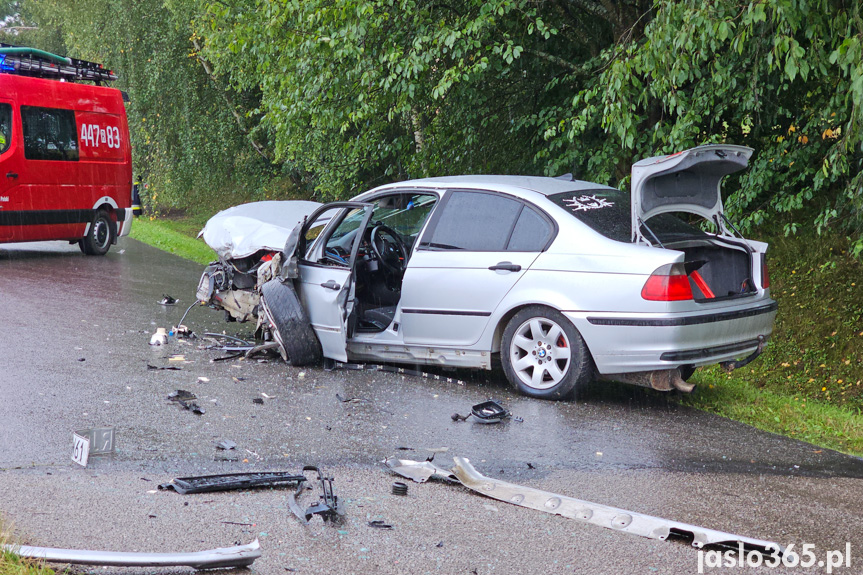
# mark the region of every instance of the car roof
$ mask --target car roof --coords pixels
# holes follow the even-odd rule
[[[539,193],[546,196],[559,193],[587,190],[606,189],[615,189],[604,185],[586,181],[536,176],[494,175],[464,175],[458,176],[435,177],[405,181],[383,186],[379,189],[395,187],[416,186],[421,187],[428,186],[437,188],[441,187],[454,188],[452,187],[480,188],[499,191],[508,191],[508,188],[518,188]]]

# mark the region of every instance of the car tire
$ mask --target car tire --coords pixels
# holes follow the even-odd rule
[[[86,235],[78,241],[79,247],[84,254],[103,256],[108,252],[116,237],[116,225],[106,210],[97,210],[93,220],[90,225]]]
[[[576,396],[593,378],[593,362],[587,347],[575,326],[558,311],[544,306],[530,306],[519,311],[510,319],[505,328],[501,344],[501,361],[504,372],[511,385],[524,395],[543,399],[560,400]]]
[[[321,358],[322,353],[320,343],[312,328],[307,315],[291,283],[284,283],[279,279],[273,279],[263,285],[261,289],[261,308],[272,328],[273,336],[279,345],[283,358],[292,365],[299,366],[315,363]]]

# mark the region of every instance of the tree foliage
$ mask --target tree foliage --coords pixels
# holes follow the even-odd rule
[[[53,0],[19,0],[10,4],[45,29],[56,29],[72,55],[105,60],[119,70],[134,101],[130,109],[139,164],[147,168],[172,203],[188,205],[219,190],[232,190],[238,202],[250,197],[283,196],[286,187],[326,197],[344,197],[390,180],[458,173],[532,173],[552,175],[573,171],[580,178],[626,187],[633,160],[709,142],[741,144],[756,148],[751,170],[737,179],[740,188],[728,197],[725,205],[746,226],[780,221],[789,233],[801,227],[841,227],[859,238],[863,217],[860,128],[863,97],[863,30],[859,2],[849,0],[444,0],[94,0],[83,4]]]

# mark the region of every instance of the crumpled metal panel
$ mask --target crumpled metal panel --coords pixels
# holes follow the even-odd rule
[[[399,475],[419,483],[423,483],[434,477],[455,482],[459,479],[450,471],[439,467],[435,465],[430,461],[422,461],[422,462],[391,457],[386,459],[384,463],[388,468]]]
[[[201,570],[206,569],[250,566],[261,554],[259,542],[256,538],[250,544],[188,553],[141,553],[80,550],[27,546],[4,545],[3,549],[13,552],[23,557],[42,560],[55,563],[63,563],[104,566],[152,567],[186,566]]]
[[[673,531],[677,534],[689,534],[693,537],[692,546],[699,548],[709,544],[733,544],[742,543],[744,547],[771,552],[783,552],[783,547],[777,543],[710,529],[594,503],[518,485],[492,478],[485,477],[472,466],[467,458],[455,457],[454,474],[463,485],[485,496],[524,507],[583,521],[588,523],[653,539],[665,540]]]

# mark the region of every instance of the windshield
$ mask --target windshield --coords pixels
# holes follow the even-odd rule
[[[611,239],[622,242],[632,242],[631,217],[631,202],[629,193],[621,190],[600,188],[593,190],[583,190],[550,195],[549,199],[595,231]],[[654,235],[663,243],[695,237],[702,237],[708,234],[697,227],[669,213],[663,213],[649,219],[646,223],[650,231],[641,227],[645,237],[654,241]]]

